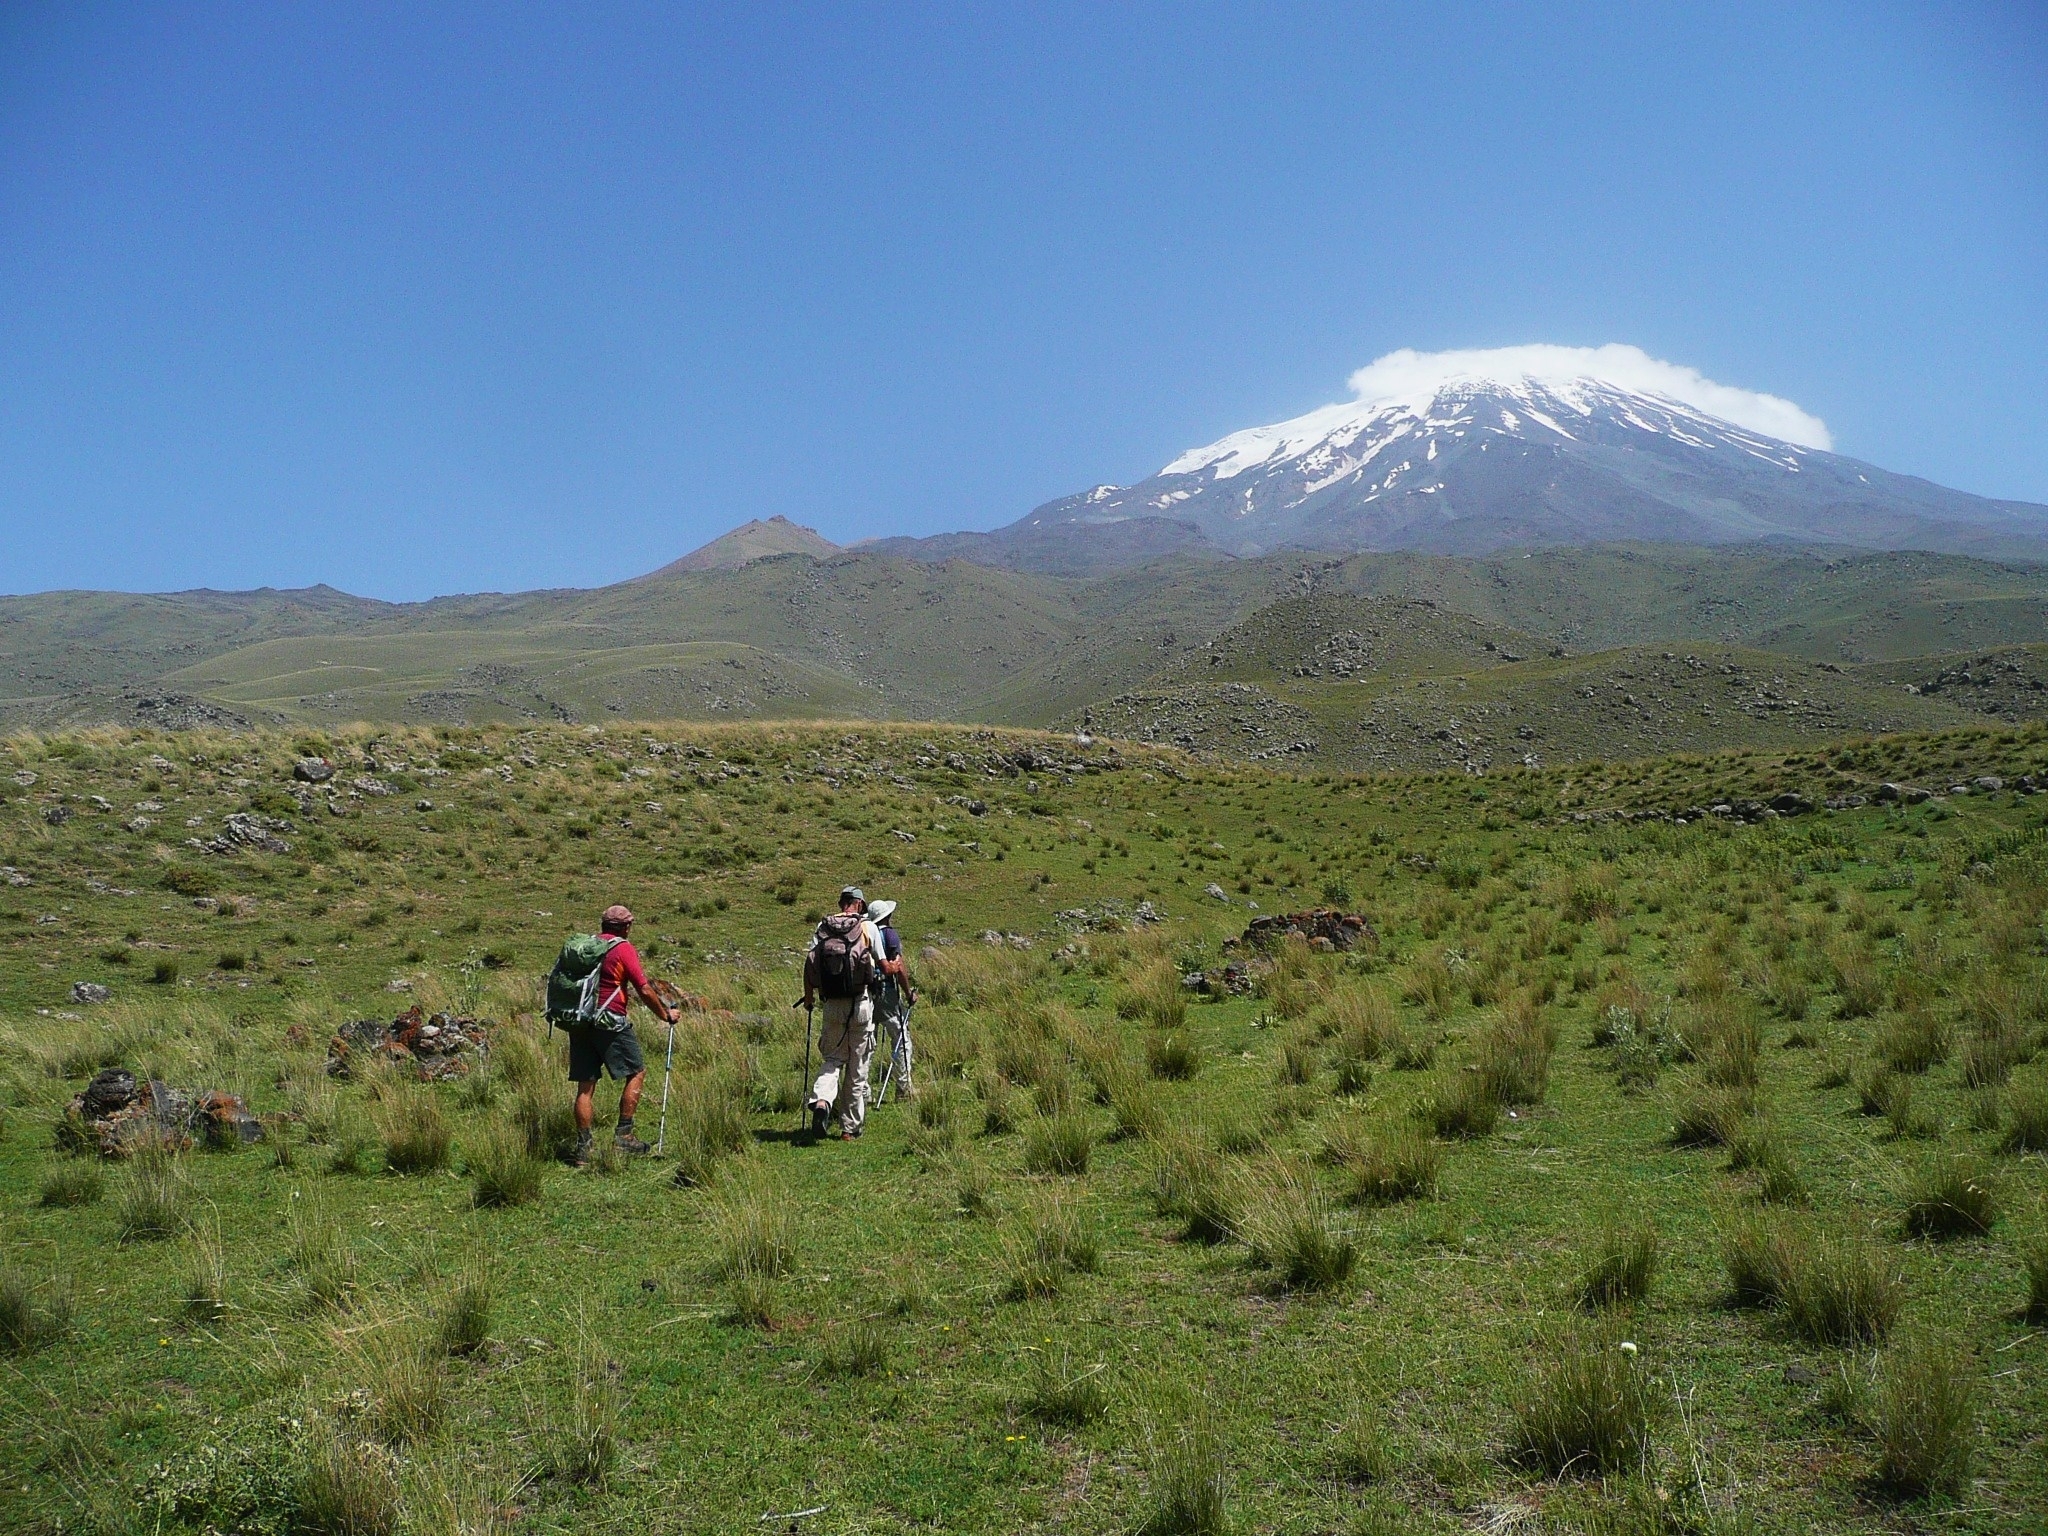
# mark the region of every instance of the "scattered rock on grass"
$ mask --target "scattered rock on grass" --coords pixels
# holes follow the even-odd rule
[[[1317,908],[1295,913],[1263,915],[1252,920],[1237,943],[1256,948],[1270,947],[1290,937],[1303,938],[1314,948],[1327,951],[1345,951],[1362,944],[1377,944],[1377,933],[1363,915],[1338,912],[1332,909]]]
[[[491,1026],[487,1021],[440,1012],[429,1015],[417,1004],[388,1023],[367,1019],[345,1023],[329,1042],[325,1070],[330,1077],[351,1078],[355,1063],[368,1057],[379,1058],[412,1072],[422,1081],[433,1082],[467,1075],[488,1043]]]
[[[262,1126],[240,1097],[217,1091],[187,1092],[154,1080],[139,1084],[131,1072],[114,1066],[98,1072],[82,1093],[73,1099],[57,1129],[58,1143],[70,1151],[94,1151],[106,1158],[126,1157],[145,1144],[186,1148],[196,1138],[216,1148],[254,1143],[262,1137]]]

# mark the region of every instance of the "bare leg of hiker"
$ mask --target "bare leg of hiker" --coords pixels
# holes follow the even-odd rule
[[[633,1155],[643,1154],[649,1150],[647,1144],[635,1134],[634,1120],[647,1075],[643,1068],[629,1077],[622,1087],[618,1125],[614,1138],[621,1150]]]
[[[585,1166],[590,1159],[594,1120],[594,1095],[597,1079],[577,1080],[574,1104],[574,1112],[577,1135],[570,1161],[577,1167]]]

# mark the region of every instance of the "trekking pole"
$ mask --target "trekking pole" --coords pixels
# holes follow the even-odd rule
[[[799,1097],[800,1129],[808,1117],[805,1097],[811,1082],[811,1046],[813,1005],[810,999],[800,999],[791,1007],[802,1006],[806,1013],[806,1049],[803,1076]]]
[[[663,1091],[657,1140],[654,1151],[656,1157],[661,1157],[665,1143],[666,1116],[668,1107],[677,1015],[680,1011],[672,1006],[670,1010],[671,1016],[668,1026],[668,1034],[664,1070]]]
[[[660,1156],[665,1144],[666,1115],[669,1102],[676,1026],[686,1005],[697,1011],[703,1007],[702,1000],[685,993],[665,979],[657,978],[652,984],[652,991],[672,1015],[668,1027],[659,1129],[653,1154]]]

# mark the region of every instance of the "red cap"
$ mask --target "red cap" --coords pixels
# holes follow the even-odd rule
[[[607,928],[628,926],[634,922],[634,915],[631,910],[622,904],[613,904],[604,911],[601,918],[601,925]]]

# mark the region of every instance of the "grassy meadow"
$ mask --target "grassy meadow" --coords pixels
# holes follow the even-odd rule
[[[108,729],[0,742],[0,1526],[28,1532],[1394,1532],[2039,1532],[2048,1506],[2048,800],[2008,787],[2048,768],[2048,728],[1994,728],[1483,774],[1300,775],[1203,764],[1165,750],[965,727],[837,723],[168,733]],[[569,1169],[563,1049],[535,1014],[554,949],[613,899],[632,904],[649,967],[709,1002],[679,1030],[663,1158]],[[918,981],[919,1095],[878,1108],[857,1143],[798,1136],[798,948],[845,879],[897,900]],[[244,1096],[267,1130],[257,1145],[101,1160],[63,1149],[64,1106],[101,1066]],[[322,1068],[336,1026],[418,1003],[496,1022],[482,1070],[434,1087],[373,1068],[340,1082]],[[1283,946],[1234,993],[1219,982],[1252,911],[1338,905],[1369,917],[1378,939],[1346,955]],[[1678,813],[1787,792],[1843,808],[1752,821]],[[639,1129],[660,1118],[660,1034],[642,1023],[654,1070]],[[1915,805],[1875,799],[1886,780],[1936,791]],[[305,754],[338,766],[320,787],[291,777]]]

